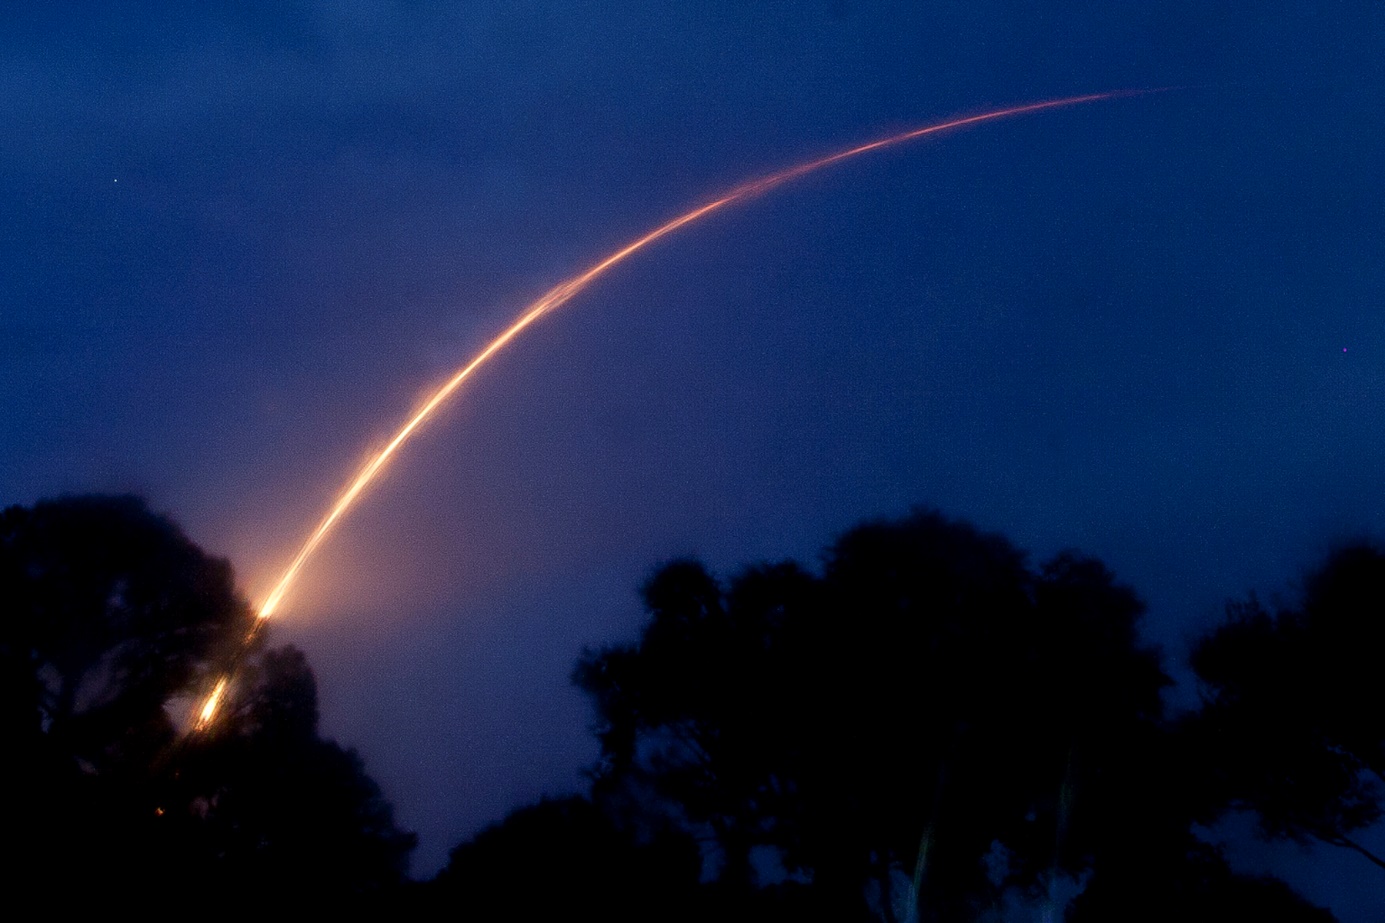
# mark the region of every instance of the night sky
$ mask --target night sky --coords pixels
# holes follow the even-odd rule
[[[326,733],[360,750],[406,826],[421,833],[414,874],[432,874],[459,840],[540,794],[576,791],[595,752],[586,704],[567,679],[581,648],[631,639],[642,618],[635,589],[658,562],[693,553],[724,574],[759,559],[813,561],[835,534],[861,520],[931,506],[1008,535],[1039,559],[1070,545],[1101,557],[1149,602],[1148,634],[1176,657],[1233,595],[1292,598],[1295,582],[1338,539],[1385,534],[1385,117],[1385,3],[1362,2],[908,2],[529,2],[474,0],[447,12],[365,0],[195,10],[182,3],[47,4],[0,13],[0,503],[25,503],[64,493],[137,492],[236,567],[247,596],[258,600],[371,448],[536,295],[632,238],[737,182],[862,141],[956,115],[1091,91],[1188,87],[1010,119],[867,155],[708,218],[638,255],[529,331],[420,433],[310,566],[274,623],[274,640],[302,645],[319,675]],[[1381,905],[1378,871],[1346,851],[1315,858],[1278,846],[1245,851],[1350,921]]]

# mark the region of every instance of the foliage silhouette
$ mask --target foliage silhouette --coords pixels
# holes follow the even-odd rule
[[[642,590],[650,619],[637,643],[586,653],[573,676],[596,704],[601,757],[593,775],[593,800],[627,829],[681,828],[704,842],[705,872],[728,905],[751,906],[771,880],[810,893],[814,919],[963,920],[993,916],[1016,897],[1050,902],[1061,881],[1082,881],[1083,893],[1069,910],[1074,919],[1224,919],[1227,908],[1275,904],[1284,919],[1329,920],[1280,884],[1234,875],[1216,850],[1194,837],[1198,757],[1162,714],[1161,691],[1168,683],[1157,651],[1141,644],[1136,633],[1143,606],[1099,561],[1066,552],[1035,570],[1008,541],[929,511],[864,525],[847,532],[827,552],[821,576],[792,563],[750,568],[724,586],[695,561],[675,561],[659,569]]]
[[[403,883],[415,836],[396,830],[390,806],[354,751],[318,737],[317,691],[313,675],[302,652],[291,646],[265,652],[242,671],[241,693],[228,704],[228,713],[184,754],[179,781],[183,797],[178,801],[203,847],[189,875],[206,877],[208,886],[235,880],[240,901],[249,904],[263,897],[298,893],[316,895],[315,904],[380,896]]]
[[[413,838],[394,829],[389,809],[355,755],[317,737],[316,687],[304,657],[293,649],[254,652],[212,733],[185,738],[177,721],[194,706],[187,691],[206,687],[231,664],[255,617],[235,591],[230,565],[203,553],[170,521],[151,512],[138,497],[70,497],[0,511],[0,737],[5,743],[2,780],[10,802],[3,831],[7,856],[0,877],[11,895],[43,896],[46,907],[134,906],[221,893],[223,904],[244,904],[266,894],[360,892],[399,882]]]
[[[1188,727],[1206,756],[1211,788],[1207,803],[1211,816],[1230,807],[1254,810],[1264,837],[1323,842],[1352,849],[1385,870],[1385,862],[1352,837],[1381,819],[1385,777],[1385,718],[1378,705],[1385,697],[1385,674],[1379,663],[1385,645],[1385,554],[1373,546],[1359,543],[1338,549],[1308,578],[1300,605],[1271,614],[1254,597],[1229,606],[1225,623],[1198,642],[1191,660],[1203,688],[1204,708]]]
[[[448,864],[431,885],[432,901],[462,902],[471,909],[470,918],[488,920],[593,918],[605,921],[699,920],[697,898],[699,862],[697,846],[690,838],[667,832],[641,841],[615,825],[610,817],[585,798],[548,799],[518,810],[452,851]]]
[[[1142,605],[1100,562],[1069,551],[1035,569],[1008,541],[929,511],[851,529],[827,550],[820,574],[792,562],[752,567],[724,584],[693,560],[659,568],[642,590],[650,618],[637,643],[584,654],[573,677],[595,702],[601,751],[589,798],[554,799],[519,811],[457,850],[427,890],[401,891],[413,836],[395,828],[391,810],[355,753],[319,737],[316,684],[303,653],[291,647],[252,650],[214,728],[189,739],[175,718],[194,703],[181,697],[224,672],[254,621],[225,562],[211,558],[136,497],[83,497],[0,511],[0,777],[8,796],[0,881],[12,896],[63,911],[217,899],[222,911],[278,906],[467,908],[475,919],[596,915],[604,919],[997,920],[1016,900],[1067,905],[1069,921],[1259,918],[1331,921],[1277,880],[1239,875],[1193,829],[1231,809],[1255,810],[1265,835],[1335,843],[1385,865],[1353,836],[1382,817],[1385,723],[1375,707],[1385,689],[1376,661],[1385,633],[1385,554],[1365,544],[1338,550],[1307,582],[1301,605],[1272,614],[1253,599],[1230,607],[1228,621],[1197,643],[1192,660],[1205,692],[1202,711],[1175,722],[1163,714],[1161,657],[1137,637]]]

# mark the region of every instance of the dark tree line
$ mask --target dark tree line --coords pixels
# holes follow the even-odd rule
[[[31,900],[46,911],[130,907],[158,916],[233,909],[296,896],[318,903],[381,893],[402,883],[413,836],[395,829],[388,804],[353,752],[318,737],[315,679],[300,651],[259,645],[244,663],[222,714],[209,731],[187,736],[185,723],[195,704],[188,691],[207,690],[237,655],[255,617],[235,590],[227,562],[208,557],[169,522],[132,497],[84,497],[0,511],[0,710],[0,790],[5,800],[0,876],[6,897],[21,908]]]
[[[1301,604],[1272,614],[1254,598],[1229,606],[1226,622],[1198,643],[1191,662],[1204,687],[1205,707],[1188,725],[1206,759],[1214,804],[1254,810],[1263,836],[1337,845],[1354,851],[1385,871],[1385,860],[1357,842],[1354,835],[1381,820],[1385,778],[1385,681],[1385,554],[1367,544],[1340,548],[1307,582]]]
[[[1006,540],[931,512],[859,526],[837,539],[816,571],[792,562],[754,566],[724,582],[687,559],[659,567],[642,590],[649,619],[635,642],[584,653],[573,677],[594,703],[600,752],[588,793],[526,807],[456,848],[446,869],[425,887],[407,887],[406,862],[413,845],[355,753],[319,736],[316,683],[302,652],[261,642],[238,661],[254,616],[234,587],[230,570],[133,497],[86,497],[0,511],[0,781],[5,798],[0,881],[12,902],[39,900],[52,911],[136,906],[149,915],[296,905],[471,919],[1000,921],[1332,920],[1277,879],[1239,874],[1199,832],[1232,812],[1253,812],[1261,836],[1324,844],[1385,882],[1385,862],[1359,836],[1381,818],[1385,781],[1385,673],[1377,667],[1385,635],[1385,554],[1364,543],[1340,549],[1306,580],[1300,601],[1273,611],[1250,597],[1192,647],[1201,707],[1181,714],[1165,708],[1166,661],[1139,637],[1142,603],[1097,560],[1068,552],[1036,567]],[[185,733],[195,697],[236,661],[238,679],[218,721],[205,733]]]
[[[819,574],[791,562],[751,567],[724,584],[694,560],[660,567],[642,590],[649,618],[637,642],[585,653],[573,677],[594,703],[601,751],[588,798],[527,809],[457,850],[436,886],[473,894],[503,895],[518,875],[544,868],[540,855],[585,825],[602,824],[604,842],[585,861],[631,870],[621,851],[649,844],[672,856],[654,893],[628,882],[598,892],[566,887],[553,905],[555,917],[588,910],[609,919],[670,918],[669,895],[682,919],[955,921],[1045,918],[1087,921],[1332,920],[1277,879],[1238,874],[1197,831],[1235,810],[1255,811],[1263,835],[1336,844],[1381,863],[1352,836],[1381,816],[1385,675],[1378,666],[1385,621],[1385,555],[1364,544],[1340,550],[1309,580],[1301,607],[1271,614],[1253,600],[1229,606],[1228,620],[1196,643],[1191,662],[1201,682],[1202,708],[1172,715],[1162,702],[1169,681],[1161,653],[1139,640],[1142,605],[1099,561],[1069,552],[1035,568],[1007,541],[929,511],[900,520],[860,525],[831,545]]]

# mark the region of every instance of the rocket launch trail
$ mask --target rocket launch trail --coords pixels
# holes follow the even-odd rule
[[[609,270],[660,239],[727,206],[755,198],[789,182],[855,157],[933,134],[1032,113],[1110,99],[1133,94],[1124,90],[1062,98],[1001,108],[908,130],[800,163],[740,185],[660,225],[624,245],[587,268],[553,287],[519,313],[515,320],[439,387],[352,479],[305,541],[257,611],[256,627],[247,638],[247,646],[261,623],[276,613],[307,562],[396,453],[462,384],[534,322],[568,302]],[[200,711],[195,727],[204,727],[211,722],[226,690],[226,677],[222,677]]]

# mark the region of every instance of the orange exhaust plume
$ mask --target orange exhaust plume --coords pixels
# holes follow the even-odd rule
[[[790,181],[860,155],[936,133],[1025,114],[1114,98],[1131,93],[1123,91],[1083,95],[1002,108],[909,130],[801,163],[743,184],[664,223],[627,244],[571,278],[561,282],[525,308],[513,322],[435,392],[368,462],[348,485],[310,535],[257,611],[260,621],[275,614],[308,560],[395,454],[421,426],[469,377],[534,322],[569,301],[610,269],[656,241],[729,205],[760,196]],[[197,727],[203,727],[210,721],[226,685],[224,679],[210,696]]]

